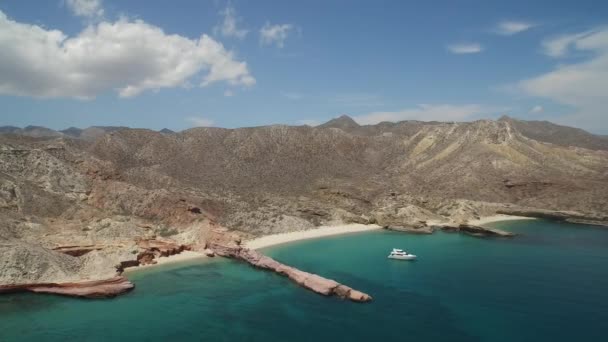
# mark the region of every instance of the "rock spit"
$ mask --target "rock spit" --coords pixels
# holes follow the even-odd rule
[[[111,298],[129,291],[133,289],[134,285],[127,278],[120,276],[104,280],[69,283],[53,283],[10,285],[0,285],[0,293],[19,292],[26,292],[45,293],[84,298]]]
[[[341,284],[333,280],[325,278],[315,274],[309,273],[281,263],[257,251],[242,247],[233,241],[225,242],[211,241],[208,246],[218,255],[242,260],[255,267],[275,272],[290,279],[299,285],[312,291],[327,296],[336,296],[358,302],[368,302],[372,300],[371,296]],[[222,236],[221,232],[218,236]]]

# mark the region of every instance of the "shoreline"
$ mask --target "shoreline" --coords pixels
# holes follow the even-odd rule
[[[342,224],[344,225],[326,226],[320,226],[312,229],[267,235],[243,242],[243,246],[251,249],[256,250],[288,243],[305,240],[363,232],[382,230],[383,228],[377,225],[355,224]],[[126,275],[142,270],[153,268],[160,266],[190,261],[200,259],[210,259],[204,253],[191,251],[183,251],[182,253],[165,257],[158,258],[156,264],[143,265],[126,268],[123,273]],[[485,224],[502,221],[527,220],[535,220],[538,218],[499,214],[490,216],[482,217],[479,219],[469,221],[468,224],[481,226]]]
[[[482,226],[485,224],[503,221],[527,220],[537,220],[537,218],[533,217],[520,216],[510,215],[498,214],[490,216],[482,217],[478,218],[480,219],[472,220],[468,221],[468,224]]]
[[[181,253],[165,257],[160,257],[156,259],[157,263],[155,264],[151,264],[135,266],[124,269],[123,275],[125,275],[139,271],[154,268],[160,266],[168,265],[178,263],[190,261],[200,259],[206,259],[210,258],[203,253],[191,251],[186,251],[181,251]]]
[[[383,228],[377,225],[353,224],[344,224],[346,225],[326,226],[322,226],[307,230],[273,234],[264,236],[250,240],[244,242],[244,247],[256,250],[272,246],[298,241],[325,237],[330,236],[348,234],[353,233],[373,231],[382,229]]]

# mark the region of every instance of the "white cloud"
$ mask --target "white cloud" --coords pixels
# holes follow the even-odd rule
[[[102,0],[66,0],[66,4],[69,9],[77,16],[85,17],[90,18],[98,17],[102,17],[104,13],[104,9],[102,7]]]
[[[282,48],[284,47],[284,43],[288,36],[290,31],[293,29],[293,25],[289,24],[273,25],[267,22],[261,29],[260,32],[260,43],[263,45],[270,45],[275,44],[277,47]]]
[[[463,43],[461,44],[456,44],[448,45],[447,48],[449,52],[456,54],[467,54],[478,53],[484,50],[483,49],[483,48],[480,44],[476,43]]]
[[[595,34],[598,31],[587,31],[579,33],[564,35],[546,40],[545,39],[542,43],[543,50],[546,55],[557,58],[558,57],[562,57],[568,54],[572,48],[584,50],[584,46],[582,49],[578,45],[585,41],[585,37]],[[583,45],[586,43],[582,43]]]
[[[535,114],[542,113],[544,110],[545,109],[541,106],[539,105],[535,105],[529,112],[531,114]]]
[[[233,54],[207,35],[203,35],[198,39],[191,39],[175,34],[166,34],[162,29],[139,20],[131,21],[124,19],[114,22],[102,22],[89,26],[73,38],[58,30],[48,30],[40,26],[12,21],[0,10],[0,94],[40,97],[57,97],[90,98],[109,90],[117,90],[120,97],[133,97],[147,90],[187,86],[197,76],[202,87],[221,80],[233,86],[252,86],[256,81],[250,74],[246,63],[235,60]]]
[[[195,116],[186,118],[186,121],[190,122],[193,126],[194,127],[211,127],[215,124],[213,120],[201,117],[193,117]]]
[[[502,109],[498,108],[489,107],[477,104],[456,105],[444,104],[437,105],[425,104],[421,104],[416,107],[392,112],[374,112],[364,115],[353,117],[360,124],[374,124],[385,121],[389,121],[394,122],[408,120],[433,121],[465,121],[480,115],[494,113]]]
[[[224,17],[222,23],[213,28],[215,34],[220,34],[225,37],[234,37],[239,39],[243,39],[248,34],[248,30],[244,29],[241,29],[237,27],[240,20],[237,16],[236,11],[234,7],[229,4],[224,10],[219,13]]]
[[[512,35],[523,32],[532,28],[537,25],[531,23],[518,21],[505,21],[498,23],[495,32],[502,35]]]
[[[549,99],[561,104],[573,107],[575,112],[555,120],[561,123],[594,130],[608,130],[608,114],[606,110],[608,106],[608,27],[572,35],[558,37],[543,43],[548,55],[555,57],[566,56],[571,50],[590,53],[590,57],[585,60],[568,64],[557,65],[553,70],[542,75],[521,81],[517,85],[518,89],[529,95]]]
[[[224,96],[226,97],[230,97],[234,96],[234,92],[231,90],[229,89],[224,91]]]

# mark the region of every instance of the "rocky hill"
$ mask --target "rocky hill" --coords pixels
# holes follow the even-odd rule
[[[472,218],[497,212],[540,213],[556,216],[553,211],[575,211],[577,220],[608,221],[608,146],[606,138],[575,129],[544,122],[526,122],[505,117],[495,121],[484,120],[466,123],[451,123],[410,121],[361,126],[349,117],[343,116],[318,127],[280,125],[240,129],[195,128],[179,132],[121,128],[69,129],[53,134],[40,128],[31,129],[5,128],[0,136],[0,253],[11,257],[0,260],[0,285],[49,281],[96,280],[113,276],[123,266],[148,260],[159,254],[205,247],[209,232],[222,226],[237,232],[245,237],[308,228],[334,222],[377,223],[384,226],[413,231],[426,226],[425,221],[463,223]]]
[[[23,128],[12,126],[0,126],[0,135],[4,134],[8,134],[38,138],[46,138],[59,137],[63,136],[88,140],[94,140],[107,133],[123,129],[127,129],[127,127],[115,126],[93,126],[83,129],[72,127],[58,131],[44,127],[38,126],[28,126]]]

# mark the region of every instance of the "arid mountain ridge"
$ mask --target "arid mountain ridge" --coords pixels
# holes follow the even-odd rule
[[[0,138],[0,252],[7,257],[0,261],[0,284],[32,284],[107,279],[115,276],[117,266],[150,261],[159,254],[186,249],[204,249],[211,234],[220,228],[228,228],[244,238],[272,233],[312,228],[319,225],[342,222],[375,223],[398,230],[426,233],[433,231],[428,222],[463,223],[475,217],[503,212],[540,213],[549,217],[608,222],[608,139],[577,129],[544,122],[523,121],[507,118],[460,123],[408,121],[361,126],[348,117],[342,116],[317,127],[280,125],[234,129],[212,128],[193,128],[177,133],[115,127],[64,130],[59,133],[39,127],[20,129],[3,129]]]
[[[514,126],[526,137],[544,142],[548,142],[562,146],[576,146],[591,149],[608,149],[608,135],[598,135],[587,132],[581,129],[554,124],[548,121],[524,121],[511,118],[503,115],[498,121],[507,121]],[[0,126],[0,134],[14,134],[35,137],[56,137],[63,136],[93,140],[106,133],[131,128],[124,126],[93,126],[83,129],[75,127],[70,127],[59,131],[40,126],[30,126],[22,128],[14,126]],[[315,127],[322,128],[339,128],[350,133],[372,134],[391,129],[391,127],[415,123],[440,124],[441,122],[406,121],[398,122],[382,122],[376,125],[360,125],[346,114]],[[178,132],[166,128],[157,131],[166,134],[173,134]]]

